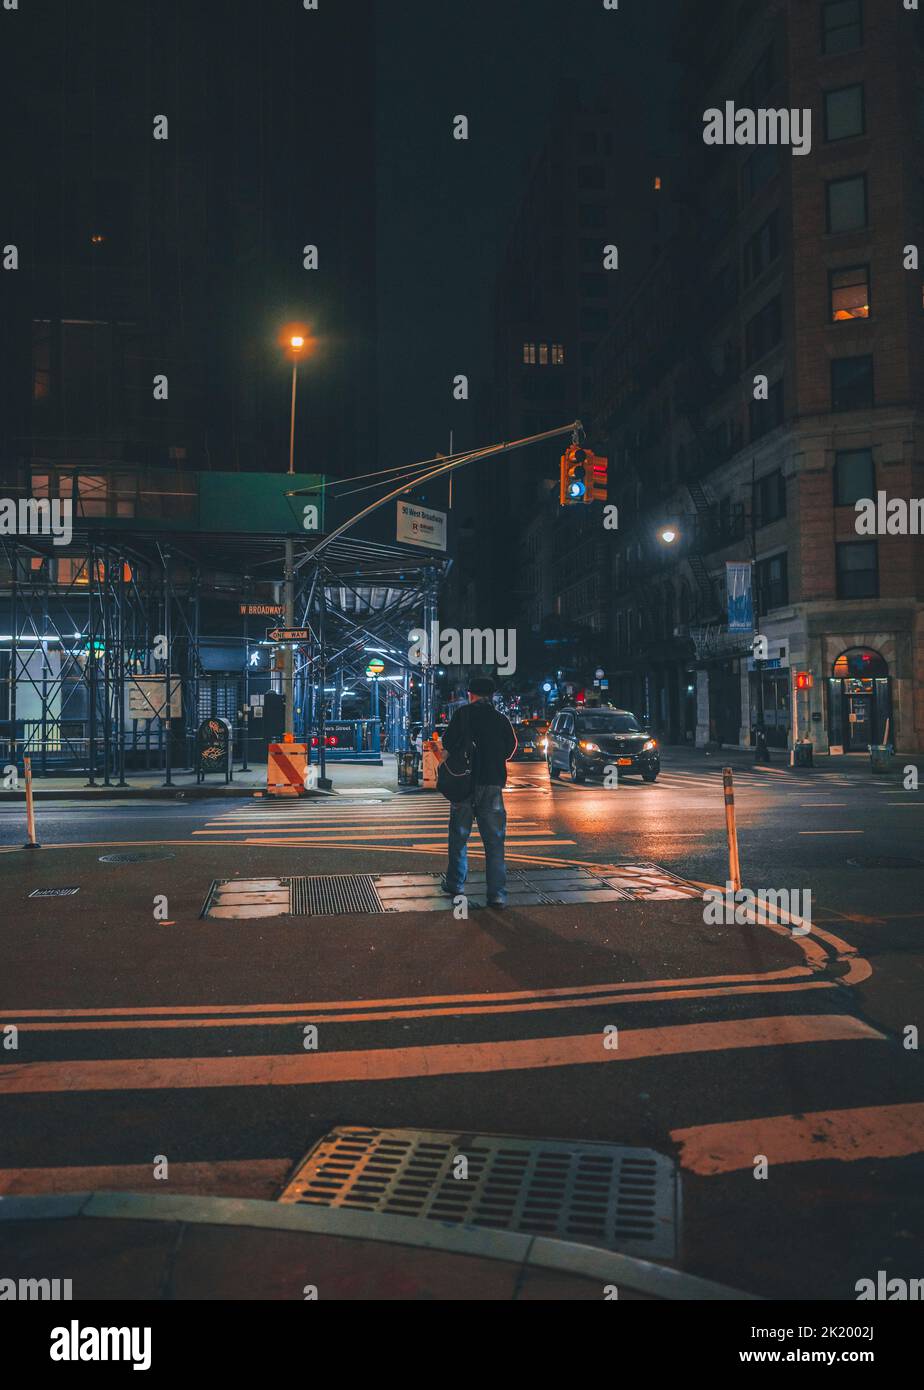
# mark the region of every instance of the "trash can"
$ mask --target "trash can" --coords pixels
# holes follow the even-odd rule
[[[800,740],[795,745],[794,765],[800,767],[813,767],[813,742],[805,740]]]
[[[876,746],[870,745],[870,755],[871,771],[876,772],[888,772],[892,770],[893,762],[893,752],[890,745],[880,745]]]
[[[417,755],[415,750],[397,752],[397,760],[398,786],[417,786],[419,782],[417,767]]]

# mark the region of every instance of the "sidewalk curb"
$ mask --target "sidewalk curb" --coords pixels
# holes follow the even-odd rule
[[[551,1270],[643,1293],[653,1298],[684,1300],[761,1301],[759,1297],[665,1266],[607,1250],[542,1236],[319,1205],[284,1204],[255,1199],[176,1196],[160,1197],[106,1191],[34,1197],[13,1196],[0,1201],[0,1221],[87,1219],[160,1221],[196,1225],[214,1225],[332,1236],[348,1240],[374,1241],[381,1244],[422,1248],[455,1256],[473,1256],[518,1264],[522,1268]]]

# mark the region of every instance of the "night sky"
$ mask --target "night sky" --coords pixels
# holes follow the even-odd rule
[[[531,158],[541,147],[563,83],[578,79],[591,97],[614,97],[627,103],[626,140],[651,139],[656,147],[666,139],[673,76],[666,41],[676,0],[622,0],[618,13],[604,10],[602,0],[435,0],[389,1],[378,6],[378,232],[377,236],[380,355],[380,468],[447,450],[452,428],[457,449],[490,442],[479,436],[476,392],[493,371],[492,301],[494,281]],[[471,398],[467,403],[452,400],[452,379],[458,373],[468,374]],[[459,113],[470,118],[469,142],[452,139],[452,119]]]

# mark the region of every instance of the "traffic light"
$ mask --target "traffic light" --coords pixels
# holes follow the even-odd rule
[[[796,689],[800,691],[813,688],[813,673],[806,671],[798,671],[796,674]]]
[[[587,493],[586,469],[589,457],[587,451],[573,443],[567,449],[560,462],[560,507],[585,502]]]
[[[607,480],[608,460],[578,445],[572,444],[561,458],[560,469],[560,506],[591,503],[595,501],[605,502],[607,498]]]

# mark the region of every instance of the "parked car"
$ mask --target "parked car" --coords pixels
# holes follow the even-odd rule
[[[660,771],[660,757],[657,742],[631,712],[611,707],[571,708],[562,709],[555,718],[548,733],[546,754],[549,776],[554,780],[567,770],[574,782],[581,783],[590,775],[602,775],[608,766],[615,766],[618,776],[638,774],[646,781],[654,783]]]

